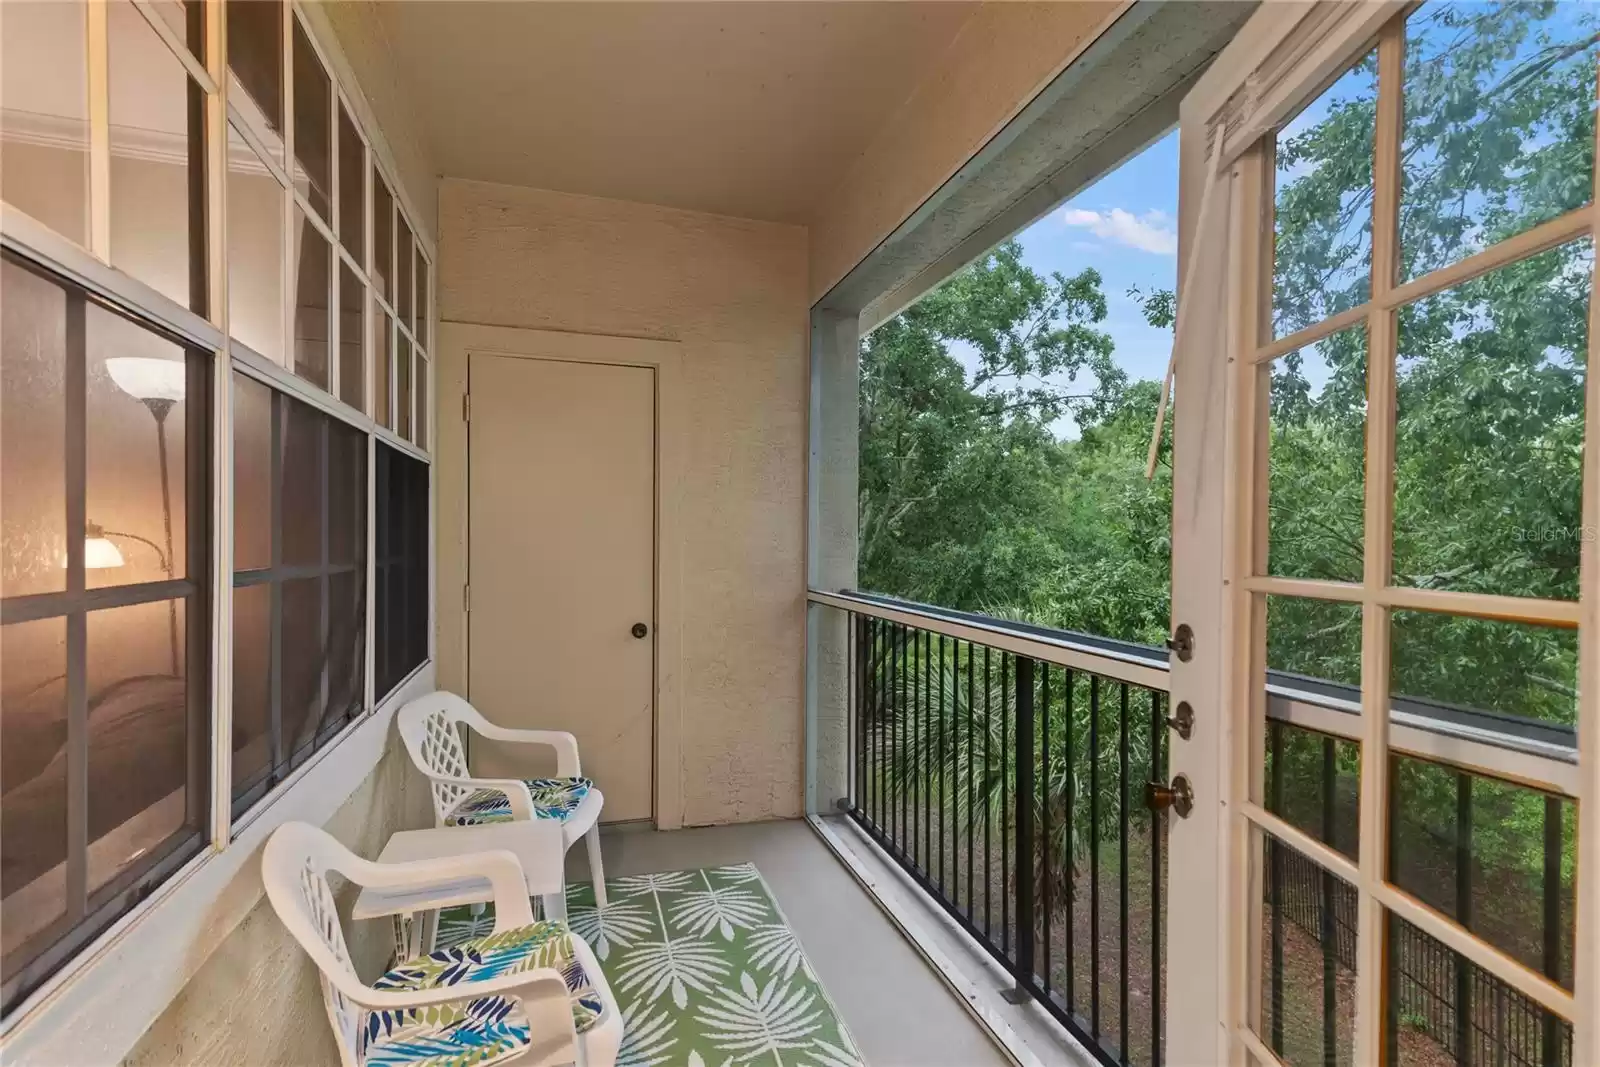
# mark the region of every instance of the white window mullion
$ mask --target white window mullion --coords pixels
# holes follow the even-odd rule
[[[1600,818],[1593,817],[1600,802],[1600,550],[1595,543],[1600,536],[1600,376],[1594,372],[1600,358],[1600,271],[1592,270],[1588,327],[1588,371],[1585,376],[1585,426],[1582,492],[1582,536],[1579,587],[1578,743],[1579,755],[1577,840],[1578,883],[1575,901],[1573,1059],[1574,1064],[1600,1063],[1600,937],[1600,894],[1595,883],[1600,876]],[[1597,166],[1591,193],[1591,232],[1600,240],[1600,170]]]
[[[1381,601],[1381,592],[1390,583],[1393,524],[1393,465],[1395,442],[1396,311],[1383,310],[1382,297],[1395,287],[1398,270],[1398,211],[1400,191],[1404,22],[1390,22],[1379,37],[1372,227],[1371,283],[1374,307],[1368,318],[1368,380],[1361,677],[1363,736],[1360,757],[1360,820],[1355,1035],[1354,1057],[1359,1063],[1382,1063],[1384,1040],[1384,968],[1387,919],[1378,892],[1387,877],[1388,831],[1388,735],[1390,700],[1390,611]]]
[[[232,836],[232,772],[233,586],[233,432],[231,344],[227,339],[229,332],[227,245],[228,125],[225,35],[226,7],[222,0],[205,0],[206,61],[217,89],[207,99],[208,158],[207,191],[210,224],[208,234],[210,317],[223,333],[224,342],[216,353],[212,383],[212,580],[211,675],[212,729],[211,794],[212,848],[225,849]]]

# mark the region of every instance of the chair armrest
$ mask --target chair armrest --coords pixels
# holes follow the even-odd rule
[[[530,986],[551,983],[557,986],[564,998],[567,989],[564,977],[555,968],[538,968],[515,973],[500,975],[486,980],[418,990],[379,990],[363,984],[345,994],[364,1007],[387,1010],[424,1007],[444,1003],[507,993]]]
[[[530,820],[536,817],[531,794],[526,782],[520,779],[501,779],[479,778],[444,775],[425,770],[426,776],[433,782],[448,785],[458,786],[473,790],[487,788],[503,793],[508,798],[514,820]]]
[[[514,729],[498,726],[484,719],[480,724],[464,720],[477,733],[491,740],[512,743],[544,745],[555,749],[557,758],[557,774],[561,777],[577,777],[581,775],[579,751],[575,735],[564,731]]]
[[[378,863],[364,861],[343,872],[353,881],[365,887],[389,889],[427,886],[466,878],[485,879],[490,883],[494,901],[497,930],[529,925],[533,920],[525,873],[515,854],[504,848],[453,856],[393,863]]]

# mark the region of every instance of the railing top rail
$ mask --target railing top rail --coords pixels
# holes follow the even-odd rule
[[[974,641],[1047,662],[1056,663],[1159,690],[1169,690],[1169,656],[1164,648],[910,601],[882,594],[809,590],[809,601]],[[1398,696],[1393,702],[1395,728],[1413,730],[1565,764],[1576,763],[1577,743],[1575,726],[1433,701]],[[1339,719],[1360,716],[1360,688],[1282,671],[1268,670],[1269,711],[1275,718],[1296,719],[1291,707],[1311,705],[1338,715],[1320,717],[1316,728],[1341,736],[1360,737],[1359,724],[1344,725]],[[1566,792],[1567,773],[1553,771],[1533,779]]]

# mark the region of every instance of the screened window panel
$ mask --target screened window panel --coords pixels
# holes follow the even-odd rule
[[[410,341],[403,332],[396,331],[395,341],[396,349],[394,364],[396,377],[395,386],[395,415],[394,430],[403,438],[410,439],[412,435],[412,354]]]
[[[339,399],[359,410],[365,410],[365,342],[367,305],[366,288],[346,261],[339,259]]]
[[[332,247],[322,233],[297,207],[295,211],[294,249],[296,303],[294,314],[294,369],[297,374],[324,390],[329,388],[330,317],[332,270]]]
[[[394,202],[388,186],[377,169],[373,168],[371,176],[372,187],[373,261],[370,266],[370,274],[375,291],[381,297],[393,303],[393,295],[391,281],[393,277],[394,231]]]
[[[407,330],[414,330],[413,314],[414,310],[413,275],[414,251],[412,233],[404,217],[397,213],[396,263],[397,267],[395,305],[398,318]]]
[[[342,101],[338,110],[339,230],[340,241],[360,265],[364,263],[365,249],[365,197],[364,176],[366,172],[365,149],[355,123]]]
[[[24,400],[31,374],[42,373],[60,399],[62,462],[35,462],[25,446],[0,452],[0,481],[21,499],[61,510],[61,542],[35,564],[61,569],[64,579],[19,600],[18,582],[0,582],[3,705],[0,709],[0,833],[3,837],[4,1006],[7,1010],[142,898],[151,887],[203,847],[208,816],[209,707],[208,509],[181,506],[203,488],[209,450],[208,354],[186,348],[6,255],[0,303],[8,343],[0,351],[0,383],[19,381]],[[111,381],[106,356],[152,359],[170,439],[166,479],[161,478],[155,419],[148,405],[120,390],[139,377]],[[5,527],[5,560],[30,559],[27,530]],[[107,466],[114,439],[136,424],[138,441],[121,443],[131,466],[125,471]],[[131,530],[103,529],[90,512],[111,508]],[[95,575],[114,572],[118,604],[105,604]],[[28,491],[40,479],[58,480],[59,489]],[[88,773],[71,781],[66,768],[79,760]],[[167,515],[174,524],[170,550],[163,528]]]
[[[31,476],[0,479],[0,529],[3,533],[4,551],[0,576],[0,594],[6,597],[63,591],[66,586],[66,453],[66,365],[62,354],[66,346],[67,292],[46,278],[6,259],[1,266],[5,302],[0,309],[0,455],[8,465]]]
[[[284,326],[283,279],[285,191],[241,134],[229,125],[227,208],[227,264],[229,279],[229,333],[259,354],[275,362],[282,362]]]
[[[427,552],[429,466],[379,440],[377,446],[375,539],[376,543],[376,695],[380,701],[427,659],[429,567]]]
[[[373,418],[380,425],[390,429],[394,428],[391,393],[392,389],[393,367],[391,347],[394,336],[393,321],[389,314],[379,309],[376,314],[373,365],[374,395]]]
[[[284,5],[281,0],[229,0],[226,21],[229,70],[242,92],[230,93],[230,101],[259,122],[258,129],[268,141],[277,162],[283,163]]]

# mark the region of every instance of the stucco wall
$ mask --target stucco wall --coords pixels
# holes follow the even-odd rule
[[[178,1067],[184,1065],[248,1064],[252,1067],[297,1067],[338,1062],[338,1054],[324,1008],[316,969],[279,921],[263,893],[245,917],[216,948],[123,1060],[124,1067]],[[378,764],[325,825],[325,829],[358,854],[375,858],[390,833],[431,824],[431,812],[425,782],[412,766],[396,733],[391,728],[386,749]],[[392,928],[384,921],[350,923],[347,918],[354,891],[348,886],[338,893],[348,943],[359,973],[369,982],[379,975],[392,948]],[[253,859],[238,876],[260,895],[259,859]]]
[[[680,515],[682,534],[682,821],[694,825],[796,816],[801,809],[807,355],[807,249],[804,229],[548,191],[447,179],[440,185],[440,319],[467,323],[675,340],[683,346],[682,379],[687,435]],[[440,594],[440,687],[461,690],[460,665],[447,653],[445,632],[460,625],[459,598]],[[439,412],[451,413],[456,398],[439,398]]]
[[[1126,4],[1121,1],[1018,3],[991,0],[966,22],[932,77],[917,86],[850,168],[816,213],[811,230],[809,293],[812,301],[819,299],[1023,108]]]

